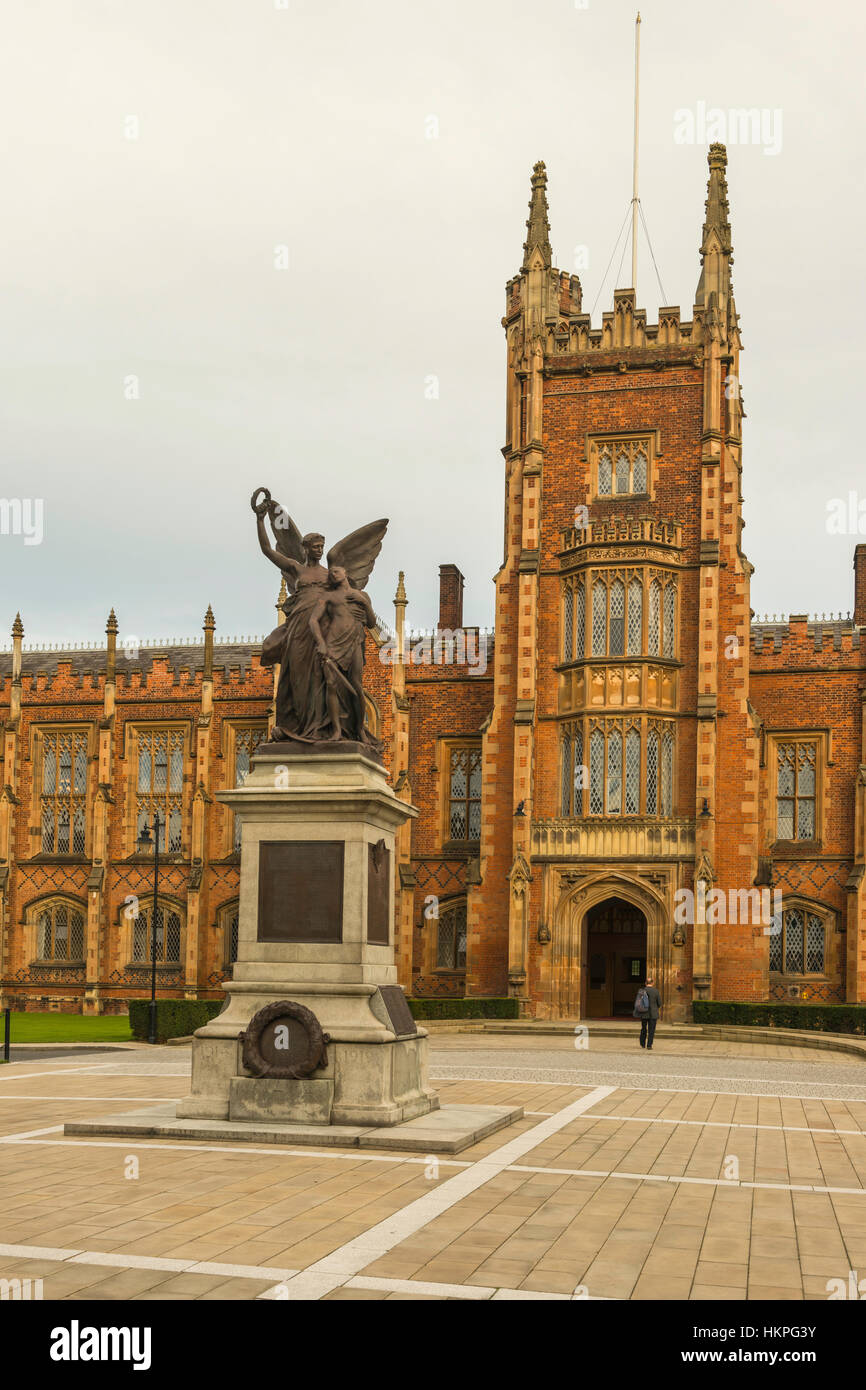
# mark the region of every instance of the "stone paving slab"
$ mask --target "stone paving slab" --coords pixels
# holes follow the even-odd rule
[[[317,1126],[311,1144],[178,1139],[142,1134],[65,1134],[63,1128],[110,1121],[119,1113],[152,1119],[188,1090],[183,1066],[165,1068],[168,1049],[156,1048],[135,1057],[0,1068],[0,1278],[43,1279],[45,1299],[240,1300],[285,1298],[301,1278],[301,1298],[419,1300],[827,1300],[832,1288],[866,1278],[866,1094],[855,1059],[801,1050],[799,1057],[728,1042],[684,1041],[646,1056],[615,1038],[593,1041],[589,1056],[565,1039],[497,1037],[433,1039],[431,1069],[456,1073],[436,1083],[444,1107],[493,1106],[522,1116],[452,1156],[435,1154],[429,1129],[415,1154],[372,1142],[326,1145]],[[598,1069],[613,1079],[592,1092]]]
[[[411,1152],[456,1154],[523,1117],[523,1107],[476,1105],[447,1105],[436,1111],[391,1127],[365,1127],[338,1125],[313,1125],[176,1118],[175,1103],[164,1103],[97,1119],[67,1121],[63,1126],[65,1135],[151,1137],[216,1140],[244,1143],[352,1147],[357,1146]]]

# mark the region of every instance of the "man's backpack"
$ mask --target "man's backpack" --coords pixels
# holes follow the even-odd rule
[[[635,1001],[634,1010],[634,1017],[639,1018],[649,1015],[650,1009],[650,1005],[646,987],[641,987],[638,991]]]

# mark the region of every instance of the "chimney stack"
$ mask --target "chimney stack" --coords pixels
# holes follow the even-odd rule
[[[438,630],[457,630],[463,627],[463,599],[464,577],[455,564],[442,564],[440,568],[440,592]]]

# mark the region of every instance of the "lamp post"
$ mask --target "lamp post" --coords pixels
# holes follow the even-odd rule
[[[153,835],[145,823],[138,837],[138,848],[140,853],[146,854],[152,845],[154,858],[153,901],[151,932],[151,997],[149,1015],[149,1043],[156,1044],[157,1040],[156,997],[157,959],[158,882],[159,866],[159,841],[160,821],[158,812],[154,814]]]

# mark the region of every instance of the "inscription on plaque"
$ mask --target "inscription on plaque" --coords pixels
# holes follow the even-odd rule
[[[390,940],[390,854],[383,839],[368,846],[367,943],[388,945]]]
[[[383,985],[378,988],[395,1033],[399,1035],[406,1035],[417,1034],[417,1025],[409,1007],[406,997],[401,987],[397,985]]]
[[[257,938],[259,942],[284,943],[338,943],[342,941],[342,921],[344,862],[344,841],[266,841],[259,845],[259,892]]]

